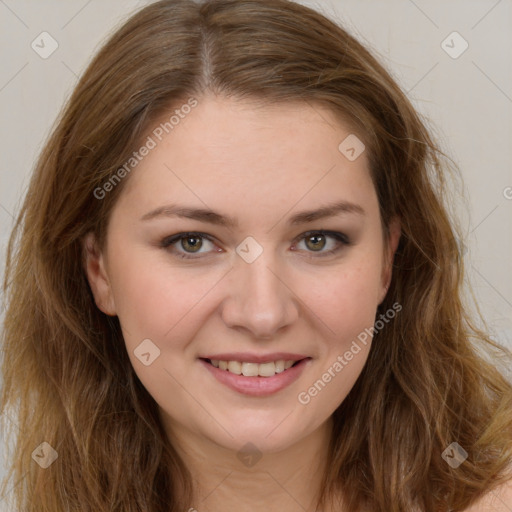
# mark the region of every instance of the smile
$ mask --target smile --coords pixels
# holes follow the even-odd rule
[[[279,360],[259,363],[230,360],[219,360],[200,358],[200,362],[218,382],[239,393],[254,396],[268,396],[283,389],[299,378],[303,371],[311,362],[311,358],[307,357],[299,360]]]
[[[242,375],[248,377],[260,376],[261,377],[271,377],[288,369],[298,362],[293,360],[280,360],[264,363],[260,363],[233,361],[213,360],[209,360],[213,366],[222,370],[228,371],[237,375]]]

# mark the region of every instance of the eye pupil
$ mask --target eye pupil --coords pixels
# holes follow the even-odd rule
[[[196,236],[190,236],[182,238],[182,245],[183,249],[187,250],[191,247],[188,248],[184,245],[187,244],[191,246],[192,250],[191,252],[195,252],[199,249],[201,248],[202,244],[200,237]],[[195,240],[196,242],[193,241]]]
[[[320,250],[324,248],[325,246],[325,236],[320,234],[316,234],[308,237],[306,242],[308,245],[308,247],[314,251]],[[319,239],[323,239],[321,241],[321,246],[316,245],[310,246],[309,247],[309,242],[314,241],[313,244],[317,244]]]

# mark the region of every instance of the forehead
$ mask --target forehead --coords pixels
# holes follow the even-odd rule
[[[232,211],[245,212],[251,206],[253,213],[263,216],[266,211],[277,209],[282,212],[300,201],[302,207],[341,200],[367,202],[373,199],[374,191],[364,151],[352,162],[339,147],[349,137],[354,137],[349,126],[345,125],[326,107],[305,102],[299,102],[269,105],[217,97],[198,98],[195,108],[180,109],[176,106],[165,112],[149,127],[142,140],[147,141],[151,139],[153,147],[132,172],[122,196],[129,198],[132,205],[139,205],[146,210],[166,203],[184,199],[199,206],[207,205],[218,210],[228,203]]]

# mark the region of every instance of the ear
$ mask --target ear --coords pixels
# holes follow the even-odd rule
[[[389,227],[389,235],[385,252],[381,280],[381,295],[379,301],[380,305],[385,298],[391,282],[392,276],[392,269],[394,256],[398,246],[401,234],[401,224],[398,217],[394,217],[390,222]]]
[[[99,250],[93,233],[88,233],[83,239],[82,244],[84,252],[84,265],[88,281],[92,291],[97,307],[106,314],[112,316],[116,316],[116,311],[111,287],[106,268],[104,254]]]

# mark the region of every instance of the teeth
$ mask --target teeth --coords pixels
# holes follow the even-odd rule
[[[255,366],[259,366],[258,370],[258,374],[261,376],[266,377],[275,375],[275,364],[274,362],[270,362],[268,363],[260,364]]]
[[[241,364],[242,372],[243,376],[258,376],[258,374],[259,364],[255,363],[247,363],[245,362]]]
[[[281,360],[275,362],[275,371],[276,373],[280,373],[284,371],[285,367],[285,361]]]
[[[264,377],[270,377],[289,369],[297,361],[289,360],[280,360],[273,362],[262,363],[260,364],[256,363],[233,361],[211,360],[212,365],[222,370],[226,370],[232,373],[249,377],[259,376]]]
[[[229,361],[227,367],[230,372],[239,375],[242,373],[243,368],[241,363],[237,361]]]

